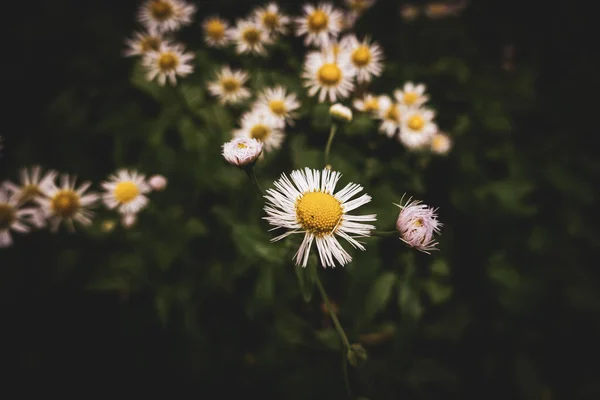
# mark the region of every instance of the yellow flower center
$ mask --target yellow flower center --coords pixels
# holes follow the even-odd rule
[[[360,13],[362,13],[367,7],[367,1],[365,0],[353,0],[350,4],[350,8],[354,11]]]
[[[271,30],[276,29],[279,25],[279,16],[277,13],[273,12],[265,12],[262,17],[262,21],[264,26]]]
[[[327,27],[329,21],[329,17],[324,11],[320,10],[315,10],[308,18],[308,27],[311,32],[319,32],[323,30]]]
[[[0,231],[7,230],[12,225],[16,218],[16,213],[15,208],[7,204],[0,204]]]
[[[405,92],[403,96],[403,100],[406,105],[411,105],[415,103],[418,99],[418,94],[413,92]]]
[[[365,45],[362,45],[353,51],[352,56],[352,60],[353,64],[359,67],[363,67],[369,64],[371,57],[371,53],[369,47]]]
[[[39,196],[43,195],[38,185],[30,184],[28,185],[22,186],[19,200],[22,202],[26,202],[30,200],[32,200]]]
[[[370,98],[364,101],[364,109],[366,112],[375,111],[379,110],[379,103],[377,99],[378,98]]]
[[[266,126],[262,124],[256,124],[251,128],[250,132],[250,136],[255,139],[262,141],[269,135],[270,131],[270,129]]]
[[[168,52],[160,55],[158,61],[158,66],[161,71],[165,72],[175,70],[177,66],[179,63],[179,59],[174,53]]]
[[[238,90],[240,86],[240,82],[236,79],[232,77],[226,77],[221,80],[221,85],[223,88],[225,92],[230,93],[234,92]]]
[[[425,124],[425,122],[421,116],[419,115],[414,115],[410,117],[408,121],[408,125],[411,130],[418,131],[422,130]]]
[[[242,149],[248,148],[247,147],[247,145],[243,143],[238,143],[237,146],[237,148]]]
[[[341,204],[335,197],[330,194],[321,192],[310,192],[305,194],[297,200],[295,204],[297,221],[300,223],[303,229],[316,235],[323,235],[332,233],[338,225],[343,215]]]
[[[113,193],[116,200],[123,204],[128,203],[133,200],[139,195],[139,191],[138,187],[134,182],[128,181],[124,181],[118,183],[115,188]]]
[[[398,107],[394,104],[393,104],[386,110],[385,117],[388,120],[395,121],[393,122],[399,123],[400,121],[400,113]]]
[[[159,48],[161,43],[161,39],[159,37],[151,36],[145,36],[140,42],[140,47],[142,52],[145,53],[151,51],[157,51]]]
[[[64,189],[57,192],[51,200],[50,205],[51,208],[56,215],[62,218],[70,218],[74,216],[80,207],[80,198],[78,194],[74,191],[69,189]]]
[[[211,38],[217,40],[219,40],[223,38],[225,34],[225,26],[220,20],[216,19],[211,19],[213,20],[208,21],[206,25],[206,34]]]
[[[413,225],[416,227],[421,227],[425,224],[424,223],[422,218],[419,218],[417,219],[413,222]]]
[[[259,43],[260,39],[260,33],[258,29],[254,28],[248,28],[243,32],[242,37],[244,41],[251,45],[255,45]]]
[[[325,63],[318,71],[318,80],[324,85],[333,86],[338,84],[341,80],[342,76],[342,72],[338,66],[334,63]]]
[[[161,0],[154,0],[150,5],[150,12],[153,18],[159,21],[164,21],[170,18],[174,15],[174,10],[172,6],[169,2]]]
[[[269,103],[270,110],[275,114],[280,116],[285,114],[286,113],[286,109],[284,101],[280,100],[271,100]]]

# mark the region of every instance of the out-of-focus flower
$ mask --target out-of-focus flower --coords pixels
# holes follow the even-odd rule
[[[343,53],[348,59],[348,63],[353,67],[353,73],[356,77],[358,83],[369,82],[373,76],[378,76],[382,73],[383,66],[382,62],[383,56],[380,46],[376,43],[371,43],[370,37],[366,37],[361,43],[354,34],[343,38],[342,48],[347,51]]]
[[[230,43],[230,39],[226,32],[230,29],[227,21],[217,16],[212,16],[205,19],[202,24],[202,28],[204,33],[204,38],[205,42],[208,46],[215,47],[222,47],[226,46]]]
[[[166,83],[167,77],[172,85],[175,85],[177,81],[176,76],[184,77],[193,72],[193,66],[191,62],[194,57],[193,53],[185,52],[183,45],[177,44],[163,44],[157,52],[150,52],[145,55],[143,59],[143,64],[147,69],[147,78],[149,81],[153,80],[157,77],[158,82],[161,86]]]
[[[125,42],[128,48],[122,53],[126,56],[143,56],[150,52],[159,50],[164,40],[160,34],[147,31],[142,32],[135,32],[133,38],[128,38]]]
[[[229,67],[225,66],[218,72],[214,81],[208,83],[208,90],[213,96],[217,96],[221,104],[236,104],[250,97],[251,93],[244,85],[248,79],[248,73],[240,70],[233,70]]]
[[[450,150],[452,146],[452,141],[450,137],[446,134],[442,132],[437,132],[432,138],[430,144],[430,148],[433,153],[443,155],[447,154]]]
[[[46,191],[46,196],[41,198],[36,198],[49,222],[52,231],[56,231],[59,227],[60,223],[64,221],[70,231],[74,231],[74,220],[83,225],[89,225],[94,214],[89,208],[95,204],[99,197],[96,193],[86,193],[91,184],[90,182],[84,182],[77,189],[76,184],[76,178],[68,175],[62,175],[60,181],[60,187],[53,182]]]
[[[402,119],[403,110],[399,103],[392,101],[390,97],[385,95],[379,97],[379,109],[376,116],[381,120],[379,131],[385,134],[387,137],[392,138],[400,128],[400,124]]]
[[[235,27],[228,30],[227,34],[230,39],[236,46],[236,52],[239,54],[244,54],[248,53],[252,54],[265,55],[266,53],[265,45],[271,44],[273,40],[266,29],[261,25],[252,20],[238,20]]]
[[[325,51],[312,52],[307,55],[304,65],[304,70],[301,77],[305,80],[304,86],[308,88],[308,92],[309,96],[314,96],[319,92],[319,102],[323,102],[328,98],[330,102],[335,102],[338,98],[342,99],[348,97],[355,86],[352,81],[354,77],[353,68],[350,64],[348,58],[336,57],[333,51]]]
[[[154,175],[149,178],[148,183],[152,190],[157,191],[161,191],[165,189],[167,185],[168,181],[167,181],[166,177],[165,177],[161,175]]]
[[[11,246],[13,242],[10,230],[22,233],[27,233],[30,229],[26,223],[34,223],[40,225],[36,220],[41,217],[36,209],[32,208],[21,208],[21,204],[20,200],[21,194],[19,191],[12,191],[3,184],[0,187],[0,248],[5,248]]]
[[[376,115],[380,108],[379,96],[376,96],[370,93],[366,93],[363,97],[359,99],[355,99],[353,103],[354,108],[359,111],[368,113],[372,113]]]
[[[253,110],[242,115],[240,123],[241,127],[234,131],[234,136],[256,139],[260,141],[263,145],[265,153],[280,148],[285,138],[285,134],[283,130],[285,125],[283,120],[269,113],[257,110]]]
[[[455,16],[459,15],[462,10],[467,6],[469,0],[459,0],[457,1],[444,1],[432,2],[425,5],[424,10],[425,15],[430,18],[433,19],[443,18],[451,16]]]
[[[424,108],[420,108],[418,109],[410,109],[405,112],[402,119],[399,139],[406,147],[413,150],[422,148],[428,144],[429,144],[434,134],[438,131],[438,127],[433,121],[435,114],[432,110]]]
[[[282,13],[279,9],[279,6],[275,3],[269,3],[268,5],[259,8],[254,11],[253,16],[254,20],[258,23],[271,34],[286,34],[288,29],[287,29],[290,22],[290,18]]]
[[[137,221],[137,214],[123,214],[121,218],[121,222],[124,227],[126,228],[130,228],[134,226]]]
[[[321,171],[305,168],[304,171],[300,170],[293,171],[290,176],[292,181],[284,174],[275,183],[275,189],[267,189],[265,210],[268,216],[264,218],[272,225],[287,231],[271,240],[277,241],[295,233],[304,234],[304,239],[294,257],[296,264],[306,267],[313,241],[315,241],[322,267],[335,267],[335,261],[342,266],[348,263],[353,259],[338,241],[338,236],[348,241],[355,248],[366,250],[354,237],[368,237],[375,227],[364,222],[376,221],[376,215],[348,215],[349,212],[371,201],[371,197],[366,194],[352,200],[350,199],[363,190],[361,185],[350,183],[341,190],[334,194],[335,187],[341,176],[340,173],[325,169]]]
[[[47,191],[52,185],[57,175],[57,172],[53,170],[49,170],[43,175],[41,166],[34,166],[29,169],[25,168],[21,169],[20,174],[20,185],[16,185],[11,182],[5,182],[4,185],[13,192],[19,192],[19,202],[22,203],[35,200],[35,198],[46,195]]]
[[[407,107],[419,107],[428,101],[429,97],[425,93],[427,87],[423,84],[418,84],[416,85],[411,82],[406,82],[403,87],[402,90],[398,89],[394,91],[394,96],[397,102]]]
[[[262,153],[263,146],[262,142],[253,138],[243,137],[239,137],[223,144],[222,149],[222,154],[226,161],[235,166],[242,168],[253,165]]]
[[[406,21],[411,21],[415,19],[419,16],[420,12],[420,10],[418,6],[411,4],[403,4],[400,8],[400,13],[402,18]]]
[[[375,0],[345,0],[345,3],[348,8],[352,11],[358,14],[362,14],[363,13],[375,3]]]
[[[291,125],[295,117],[294,110],[298,109],[300,105],[295,94],[293,93],[287,93],[286,89],[283,86],[279,85],[273,88],[266,88],[259,95],[254,107],[256,110],[269,112],[275,116],[284,120]]]
[[[405,205],[396,204],[401,210],[397,220],[396,227],[400,234],[400,239],[410,246],[418,250],[429,254],[429,251],[436,250],[437,242],[433,239],[434,234],[439,234],[442,224],[437,219],[436,209],[431,208],[419,201],[412,201],[409,199]]]
[[[297,29],[295,34],[298,36],[306,35],[303,43],[307,46],[312,44],[317,46],[326,45],[339,34],[342,24],[342,13],[334,8],[331,3],[324,3],[317,6],[306,4],[303,7],[304,16],[296,18]]]
[[[117,173],[110,176],[109,179],[101,184],[105,191],[102,198],[106,206],[110,209],[116,208],[122,214],[136,214],[147,205],[149,200],[145,194],[152,190],[146,180],[144,175],[140,174],[136,171],[129,171],[125,169],[119,169]]]
[[[337,103],[333,105],[332,105],[329,110],[331,116],[336,119],[348,122],[352,120],[353,115],[351,109],[342,105],[342,104]]]
[[[182,0],[147,0],[140,8],[138,12],[138,20],[149,30],[163,33],[178,30],[182,26],[189,25],[192,21],[192,17],[196,10],[195,6]]]

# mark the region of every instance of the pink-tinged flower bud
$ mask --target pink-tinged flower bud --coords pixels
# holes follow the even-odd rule
[[[433,234],[439,234],[442,224],[437,219],[436,209],[427,206],[419,201],[412,201],[409,199],[405,205],[396,204],[401,210],[397,220],[396,227],[400,233],[401,239],[408,245],[418,250],[429,254],[429,251],[437,250],[435,246],[438,244],[433,238]]]
[[[239,137],[225,143],[222,147],[222,153],[225,159],[231,164],[241,168],[253,165],[261,154],[263,146],[259,140],[253,138]]]
[[[167,185],[168,181],[167,180],[164,176],[160,175],[153,175],[153,176],[149,178],[148,183],[150,186],[154,191],[161,191],[165,189]]]
[[[123,226],[126,228],[131,228],[136,223],[137,219],[137,215],[135,214],[124,214],[121,221]]]

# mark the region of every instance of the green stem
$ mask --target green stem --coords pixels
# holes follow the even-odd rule
[[[329,137],[326,145],[325,152],[325,166],[329,165],[329,156],[331,148],[337,129],[337,125],[336,123],[332,123],[332,125],[330,129]]]
[[[396,230],[392,231],[371,231],[371,235],[377,237],[396,237],[400,235],[401,234],[397,231]]]
[[[347,352],[350,348],[350,343],[331,305],[330,301],[320,280],[318,274],[316,274],[316,283],[320,293],[325,303],[329,313],[334,323],[337,332]]]
[[[253,166],[249,166],[249,167],[244,168],[244,170],[248,176],[253,185],[256,189],[259,195],[264,196],[265,192],[258,181]]]
[[[199,126],[204,126],[203,122],[199,116],[196,113],[193,107],[189,103],[181,91],[179,87],[173,87],[177,99],[181,106],[188,115],[193,121],[193,122]]]

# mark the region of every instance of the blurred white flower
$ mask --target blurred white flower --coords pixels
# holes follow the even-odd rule
[[[53,170],[48,170],[46,173],[42,174],[42,168],[39,166],[34,166],[29,169],[27,168],[22,168],[20,172],[20,179],[19,186],[7,181],[4,184],[7,188],[13,192],[19,192],[19,202],[23,203],[35,200],[36,197],[45,196],[48,190],[53,184],[56,178],[57,172]]]
[[[430,148],[433,153],[443,155],[447,154],[450,150],[452,146],[452,141],[448,134],[441,132],[437,132],[439,133],[434,134],[431,140],[430,144]]]
[[[119,169],[116,174],[111,175],[107,181],[101,183],[101,185],[105,191],[102,196],[103,201],[109,209],[117,208],[121,214],[136,214],[148,204],[148,198],[144,195],[152,190],[152,189],[146,181],[145,176],[135,171],[129,171],[125,169]]]
[[[230,43],[230,39],[226,32],[230,29],[227,21],[217,16],[212,16],[205,19],[202,24],[202,28],[204,33],[204,39],[207,45],[214,47],[222,47],[226,46]]]
[[[217,96],[221,104],[236,104],[250,97],[251,93],[244,85],[248,79],[248,73],[240,70],[232,70],[229,66],[225,66],[216,74],[216,79],[208,83],[208,90],[213,96]]]
[[[337,119],[349,122],[350,121],[351,121],[353,117],[351,109],[342,105],[342,104],[337,103],[333,105],[332,105],[329,110],[331,116]]]
[[[282,13],[279,9],[279,6],[275,3],[269,3],[268,5],[259,8],[254,11],[253,16],[254,20],[265,28],[270,34],[274,34],[278,33],[283,34],[287,33],[288,24],[290,23],[290,18]]]
[[[368,8],[372,7],[375,2],[375,0],[345,0],[345,3],[348,8],[352,11],[356,13],[361,14],[365,12]]]
[[[121,218],[121,222],[124,227],[126,228],[130,228],[134,226],[137,221],[137,214],[123,214]]]
[[[336,38],[340,31],[342,26],[342,13],[334,8],[332,4],[328,3],[322,3],[316,6],[305,4],[303,7],[304,16],[296,18],[297,29],[295,34],[298,36],[306,35],[303,42],[307,46],[312,44],[318,46],[323,45],[327,45],[331,40]]]
[[[406,111],[403,116],[401,126],[399,139],[408,149],[420,149],[429,144],[434,134],[438,131],[438,127],[433,121],[435,115],[434,111],[425,108],[413,109],[411,108]]]
[[[158,77],[158,82],[161,86],[165,84],[167,77],[172,85],[176,85],[176,76],[184,77],[193,72],[193,66],[191,62],[194,57],[194,53],[185,52],[185,48],[179,44],[163,44],[157,52],[150,52],[145,55],[143,59],[143,64],[147,70],[146,78],[150,81]]]
[[[383,54],[380,46],[376,43],[372,43],[369,37],[364,38],[361,43],[353,33],[342,40],[342,47],[345,51],[343,52],[344,56],[348,58],[348,63],[353,67],[353,73],[356,77],[358,83],[369,82],[373,76],[379,76],[383,68]]]
[[[183,0],[147,0],[141,6],[138,12],[138,20],[150,31],[154,31],[162,33],[179,30],[181,26],[189,25],[192,21],[192,17],[196,10],[195,6]]]
[[[125,42],[128,48],[122,53],[126,56],[141,56],[145,55],[150,52],[159,50],[164,40],[160,34],[147,31],[142,32],[135,32],[133,38],[128,38]]]
[[[263,145],[265,153],[280,148],[285,138],[285,134],[283,130],[285,125],[283,120],[268,113],[257,110],[253,110],[243,114],[240,122],[241,128],[234,131],[234,136],[256,139],[260,141]]]
[[[398,89],[394,91],[394,96],[397,102],[407,107],[419,107],[428,101],[429,97],[425,93],[427,87],[423,84],[418,84],[416,85],[411,82],[406,82],[404,85],[402,90]]]
[[[254,164],[261,154],[263,146],[261,141],[253,138],[243,137],[239,137],[223,144],[222,149],[222,154],[226,160],[226,161],[235,166],[243,168]]]
[[[328,98],[330,102],[335,102],[338,98],[343,99],[349,96],[354,87],[353,81],[354,75],[353,68],[349,63],[348,58],[337,57],[332,50],[323,50],[309,53],[306,57],[302,77],[305,81],[304,86],[308,88],[308,92],[309,96],[314,96],[319,93],[318,102],[323,102]]]
[[[390,97],[386,95],[379,96],[379,109],[376,116],[382,121],[379,127],[380,132],[384,133],[387,137],[392,138],[400,128],[400,124],[402,119],[403,110],[399,103],[392,101]]]
[[[266,53],[265,45],[271,44],[273,41],[268,32],[263,26],[251,20],[238,20],[235,27],[228,30],[227,34],[230,40],[236,44],[236,52],[239,54],[244,54],[248,53],[252,54],[265,55]]]
[[[439,234],[442,224],[437,219],[436,209],[433,209],[423,204],[419,201],[412,201],[409,199],[405,205],[396,204],[401,210],[397,220],[396,227],[400,234],[400,238],[408,245],[418,250],[429,254],[429,251],[436,250],[437,243],[433,238],[434,234]]]
[[[352,102],[355,109],[362,112],[371,113],[377,115],[380,108],[380,96],[376,96],[370,93],[366,93],[362,98],[356,99]]]
[[[165,177],[161,175],[154,175],[149,178],[148,183],[152,190],[157,191],[161,191],[165,189],[167,185],[168,181],[167,181],[166,177]]]
[[[0,187],[0,248],[10,247],[13,243],[10,231],[12,230],[21,233],[27,233],[30,229],[27,225],[27,223],[39,225],[39,221],[37,221],[41,216],[35,208],[21,208],[20,203],[21,192],[17,191],[12,191],[3,184]]]
[[[300,105],[295,94],[291,93],[288,94],[286,89],[283,86],[279,85],[273,88],[266,88],[260,93],[257,100],[254,105],[255,110],[266,111],[279,118],[283,119],[291,125],[295,117],[294,110],[298,109]]]

